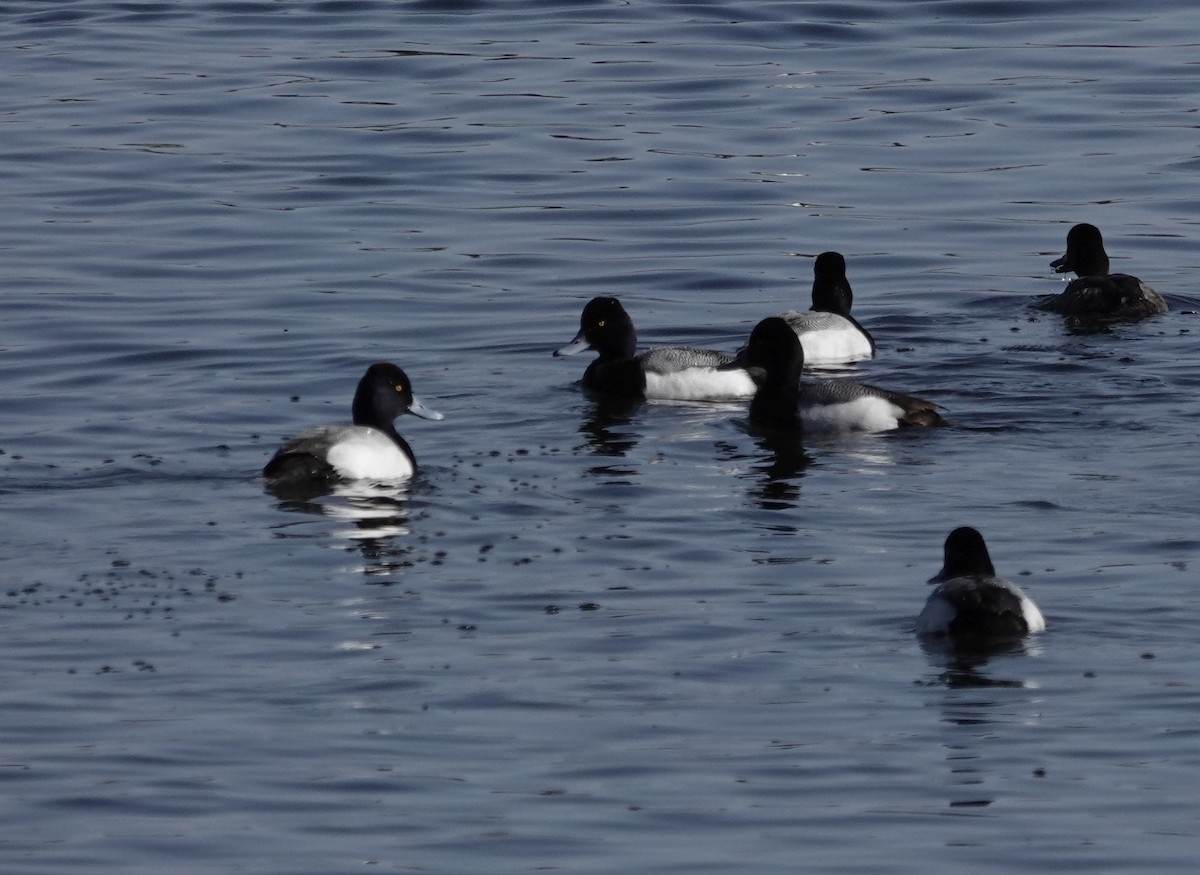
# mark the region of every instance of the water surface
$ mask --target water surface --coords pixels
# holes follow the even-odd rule
[[[5,872],[256,872],[852,872],[954,870],[1192,871],[1197,849],[1196,531],[1195,208],[1198,11],[1168,3],[1010,3],[387,3],[5,3],[0,252],[4,292],[0,683],[1,858]],[[879,340],[879,355],[855,374],[944,404],[950,429],[791,444],[751,433],[741,405],[613,404],[581,393],[582,358],[553,360],[591,295],[620,295],[646,344],[684,342],[734,350],[760,317],[807,303],[813,255],[829,248],[846,253],[858,316]],[[397,361],[445,422],[400,421],[424,468],[410,488],[281,501],[254,478],[282,436],[346,416],[355,380],[375,360]],[[949,529],[965,523],[983,530],[999,569],[1038,599],[1050,629],[1023,648],[974,661],[923,648],[910,632]],[[1028,305],[1062,286],[1048,267],[1078,220],[1103,228],[1116,269],[1136,273],[1168,295],[1170,315],[1107,332],[1077,333]]]

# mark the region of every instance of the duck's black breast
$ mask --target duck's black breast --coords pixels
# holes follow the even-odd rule
[[[607,360],[603,356],[591,363],[585,371],[582,382],[585,388],[595,391],[640,398],[645,397],[646,380],[644,371],[639,361],[634,359]]]

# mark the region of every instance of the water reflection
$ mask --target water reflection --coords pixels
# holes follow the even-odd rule
[[[951,775],[951,783],[962,790],[956,791],[965,795],[961,798],[949,799],[949,808],[983,808],[991,805],[995,800],[984,789],[987,774],[986,769],[981,767],[981,754],[971,749],[970,745],[960,744],[948,744],[946,756],[947,765]]]
[[[797,506],[800,495],[800,479],[813,460],[803,447],[799,432],[764,431],[753,435],[757,446],[765,456],[753,467],[759,478],[750,491],[750,496],[760,508],[773,510],[784,509]]]
[[[585,437],[584,448],[595,455],[618,458],[624,457],[636,447],[639,436],[628,428],[631,424],[635,413],[644,402],[640,400],[589,392],[584,392],[588,402],[578,431]],[[604,466],[607,473],[611,474],[610,466]],[[633,470],[622,473],[633,474]]]
[[[322,506],[322,511],[326,517],[349,523],[349,527],[337,532],[344,537],[355,539],[374,539],[406,535],[411,532],[407,525],[409,495],[407,485],[357,484],[348,484],[337,487],[331,495],[332,501]]]
[[[798,506],[800,495],[800,480],[812,460],[804,448],[799,432],[762,429],[748,424],[742,424],[755,443],[757,452],[751,455],[743,448],[731,442],[719,441],[716,445],[717,457],[727,461],[750,462],[750,467],[756,476],[748,490],[748,497],[755,506],[767,510],[780,510]]]
[[[1035,689],[1036,684],[1018,677],[1001,677],[988,669],[991,663],[1003,663],[1006,669],[1015,669],[1026,662],[1021,658],[1037,652],[1038,645],[1034,639],[1016,639],[968,642],[922,638],[921,646],[930,664],[941,672],[928,685],[944,687],[941,709],[941,723],[949,734],[944,743],[950,808],[985,808],[994,802],[995,789],[988,789],[988,785],[1006,780],[1006,770],[993,768],[997,737],[1004,725],[1022,724],[1036,719],[1036,713],[1014,713],[1014,710],[1033,706],[1028,694],[1014,691]]]
[[[410,534],[409,482],[390,484],[356,481],[348,483],[335,483],[298,490],[294,488],[280,490],[267,487],[279,500],[278,509],[286,512],[326,518],[337,523],[329,534],[352,541],[365,562],[360,570],[367,576],[389,575],[411,564],[406,557],[411,549],[409,545],[397,546],[394,539]]]
[[[984,673],[984,668],[997,656],[1037,655],[1040,646],[1035,639],[981,639],[957,640],[947,637],[930,638],[922,636],[920,643],[930,665],[942,671],[932,683],[950,688],[986,688],[991,687],[1024,688],[1028,685],[1025,680],[1013,678],[997,678]]]

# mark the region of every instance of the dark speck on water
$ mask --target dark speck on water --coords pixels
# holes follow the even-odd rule
[[[1193,872],[1197,846],[1197,540],[1196,206],[1196,6],[1157,0],[1074,3],[745,4],[544,2],[45,4],[6,3],[2,227],[5,369],[0,663],[4,793],[0,872],[144,875],[176,870],[314,875],[349,871],[658,873],[929,872]],[[938,404],[952,426],[932,432],[775,439],[748,424],[746,404],[639,403],[585,393],[578,361],[552,358],[593,296],[616,296],[637,315],[640,347],[689,345],[735,353],[762,317],[809,306],[815,255],[842,251],[854,289],[853,313],[878,342],[876,358],[820,374],[903,388]],[[350,417],[345,393],[371,361],[400,361],[444,423],[400,420],[420,470],[404,484],[347,483],[281,498],[257,478],[283,434]],[[974,525],[1046,614],[1047,631],[999,651],[935,648],[912,634],[948,530]],[[1084,331],[1033,305],[1065,287],[1047,265],[1077,222],[1101,227],[1116,271],[1137,275],[1166,295],[1170,311],[1143,321]]]

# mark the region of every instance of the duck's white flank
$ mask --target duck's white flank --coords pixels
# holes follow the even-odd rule
[[[918,617],[916,623],[916,632],[921,635],[939,636],[948,634],[950,626],[957,613],[956,609],[935,591],[928,599]]]
[[[1046,627],[1045,619],[1037,605],[1014,584],[1001,578],[988,578],[982,581],[971,578],[958,577],[944,581],[932,592],[917,619],[916,628],[918,634],[938,636],[948,634],[952,623],[959,612],[946,592],[960,586],[975,587],[979,586],[1001,588],[1015,595],[1019,600],[1023,617],[1031,634],[1044,632]]]
[[[1045,631],[1046,625],[1044,617],[1037,605],[1015,586],[1013,587],[1020,593],[1022,612],[1029,627],[1030,633],[1040,633]]]
[[[756,387],[749,374],[742,370],[721,370],[705,367],[691,367],[684,370],[663,374],[647,371],[645,375],[646,381],[645,395],[647,399],[691,401],[708,400],[727,400],[749,398],[755,394]]]
[[[904,411],[898,406],[885,398],[868,395],[844,402],[815,404],[802,402],[799,408],[802,427],[806,430],[830,432],[849,431],[874,432],[891,430],[897,428]]]
[[[412,461],[390,437],[376,429],[366,426],[352,426],[341,429],[331,429],[338,433],[329,435],[335,443],[327,450],[326,459],[342,477],[355,479],[384,480],[397,480],[409,478],[415,473]]]
[[[838,314],[819,311],[800,311],[792,310],[781,315],[796,332],[801,342],[805,363],[810,365],[833,364],[869,359],[873,355],[870,341],[855,324]]]

